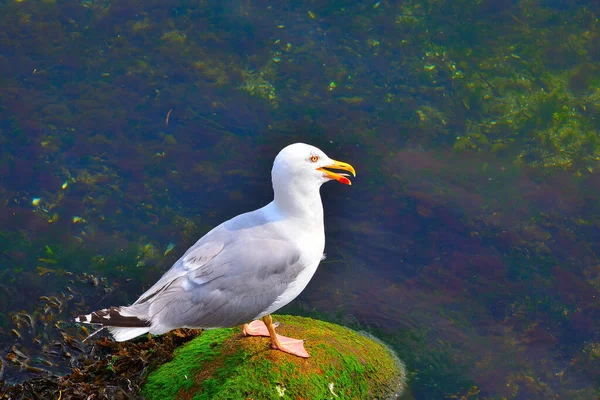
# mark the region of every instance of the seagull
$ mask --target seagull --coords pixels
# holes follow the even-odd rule
[[[284,147],[275,158],[271,172],[274,199],[264,207],[237,216],[215,227],[188,249],[159,280],[130,306],[111,307],[76,317],[75,322],[103,325],[100,329],[107,328],[116,341],[126,341],[147,333],[159,335],[178,328],[210,329],[243,325],[242,334],[246,336],[270,336],[270,347],[300,357],[309,357],[303,341],[276,334],[271,314],[288,304],[304,290],[324,256],[325,239],[323,213],[320,188],[323,183],[333,180],[350,186],[349,174],[335,172],[330,169],[349,171],[354,177],[357,173],[350,164],[332,159],[316,147],[301,142]]]

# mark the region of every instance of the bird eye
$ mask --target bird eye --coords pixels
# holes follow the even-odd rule
[[[313,163],[318,161],[319,159],[320,158],[316,155],[314,155],[310,157],[310,161],[313,162]]]

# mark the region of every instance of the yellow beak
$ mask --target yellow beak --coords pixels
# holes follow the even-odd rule
[[[328,178],[336,180],[344,184],[351,185],[351,181],[347,178],[348,174],[343,174],[333,172],[324,168],[339,169],[349,171],[353,176],[357,176],[355,170],[350,164],[340,161],[332,160],[333,164],[318,168],[318,170],[322,171]]]

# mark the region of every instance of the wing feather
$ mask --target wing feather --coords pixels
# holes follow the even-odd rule
[[[224,249],[224,243],[221,241],[205,241],[201,239],[187,251],[152,287],[142,294],[138,300],[133,304],[142,304],[148,301],[160,293],[164,291],[177,279],[184,276],[190,272],[200,268],[219,254]]]
[[[297,276],[304,268],[301,259],[300,249],[293,243],[281,240],[257,238],[232,243],[208,261],[192,269],[188,269],[186,274],[178,276],[162,291],[150,300],[149,315],[154,327],[169,330],[173,327],[213,327],[232,326],[247,322],[269,307]]]

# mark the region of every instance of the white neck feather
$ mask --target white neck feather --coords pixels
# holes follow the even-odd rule
[[[321,182],[310,181],[306,182],[300,181],[286,181],[282,182],[277,179],[273,180],[274,199],[273,203],[278,210],[285,216],[300,218],[310,222],[320,221],[322,224],[323,216],[323,208],[320,193]]]

